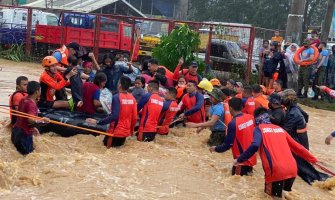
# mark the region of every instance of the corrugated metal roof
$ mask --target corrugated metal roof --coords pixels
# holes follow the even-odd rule
[[[142,13],[141,12],[126,1],[124,0],[54,0],[52,8],[59,9],[63,9],[76,11],[85,12],[91,12],[113,3],[120,1],[122,2],[134,11],[140,16],[143,17],[148,17]],[[46,7],[45,0],[40,0],[27,4],[26,5],[26,6],[37,7],[45,8]],[[50,5],[47,6],[50,7]]]

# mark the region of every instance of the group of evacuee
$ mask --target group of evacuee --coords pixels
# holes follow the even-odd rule
[[[139,141],[154,141],[156,134],[168,135],[171,122],[182,121],[188,127],[197,129],[197,133],[206,128],[211,128],[211,134],[208,141],[211,152],[224,152],[232,148],[234,163],[232,174],[241,175],[250,175],[256,163],[256,152],[259,151],[265,173],[265,192],[272,196],[281,197],[283,190],[290,191],[298,171],[296,160],[303,159],[315,164],[318,160],[308,151],[309,147],[307,133],[308,115],[297,104],[297,94],[292,90],[282,91],[282,81],[274,81],[274,90],[268,90],[260,85],[246,86],[233,80],[224,81],[223,85],[218,79],[207,80],[198,75],[198,64],[194,61],[183,70],[184,60],[180,59],[174,73],[162,66],[154,59],[149,60],[143,67],[141,76],[137,77],[132,81],[129,77],[122,75],[133,73],[132,65],[125,66],[118,56],[116,59],[106,54],[100,67],[97,63],[92,53],[85,53],[78,44],[72,43],[55,51],[52,56],[48,56],[41,61],[44,69],[39,82],[30,81],[25,77],[19,77],[16,84],[18,89],[10,98],[11,109],[37,116],[38,108],[69,109],[92,114],[98,112],[101,105],[99,98],[101,89],[106,87],[113,93],[111,109],[111,114],[101,120],[89,118],[85,121],[92,125],[102,125],[109,124],[108,133],[113,136],[106,136],[103,142],[108,148],[122,146],[125,142],[127,137],[136,134]],[[20,153],[27,154],[33,151],[33,133],[38,133],[36,126],[42,123],[47,123],[49,119],[37,120],[12,116],[13,129],[12,134],[12,142]],[[72,94],[72,99],[68,101],[64,87],[70,87]],[[90,68],[82,70],[81,66]],[[98,70],[95,75],[92,69]],[[136,125],[139,119],[138,131]]]
[[[283,41],[283,37],[280,36],[279,31],[275,31],[275,35],[271,38],[271,42],[264,40],[259,52],[259,83],[264,85],[269,88],[272,88],[274,80],[281,80],[283,83],[283,88],[294,89],[297,93],[299,98],[304,98],[311,97],[313,100],[324,99],[325,95],[316,87],[322,85],[327,85],[331,87],[334,87],[335,68],[334,55],[335,46],[332,47],[332,51],[333,55],[330,54],[327,48],[327,43],[319,40],[317,31],[313,30],[311,33],[311,37],[305,39],[300,47],[295,43],[286,43],[282,45]]]

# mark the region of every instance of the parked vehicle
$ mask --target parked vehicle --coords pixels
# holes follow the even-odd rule
[[[36,38],[38,43],[53,44],[58,45],[67,44],[71,42],[76,42],[82,46],[90,48],[94,47],[95,41],[95,36],[96,16],[91,14],[71,13],[63,13],[63,18],[60,22],[58,26],[54,26],[37,24],[36,27]],[[100,29],[99,32],[98,47],[107,51],[111,51],[117,53],[123,53],[130,54],[132,51],[131,47],[131,43],[132,25],[128,23],[122,21],[109,18],[105,17],[101,17]],[[138,44],[135,44],[135,49],[133,57],[136,60],[138,52],[139,46]]]
[[[26,28],[27,24],[27,20],[28,16],[27,9],[1,9],[0,12],[0,22],[1,28]],[[35,29],[36,25],[37,24],[46,25],[57,26],[58,24],[58,18],[56,14],[44,12],[37,10],[33,10],[32,17],[32,28]]]
[[[25,43],[26,39],[27,25],[28,16],[27,9],[21,9],[15,8],[17,9],[0,9],[0,38],[1,44],[20,44]],[[37,24],[53,26],[58,26],[58,18],[56,14],[44,12],[37,10],[33,10],[32,17],[32,35],[34,35],[36,26]],[[34,38],[32,38],[32,42],[34,42]]]
[[[212,39],[211,44],[210,59],[213,63],[212,69],[222,71],[231,71],[231,68],[233,64],[237,64],[246,65],[247,59],[246,55],[243,52],[239,46],[236,42],[229,41],[218,39]]]

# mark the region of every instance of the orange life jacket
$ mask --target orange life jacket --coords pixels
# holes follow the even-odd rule
[[[69,65],[68,62],[68,57],[69,53],[68,49],[64,44],[62,47],[54,51],[53,54],[56,52],[60,52],[62,56],[62,58],[59,64],[67,66]]]

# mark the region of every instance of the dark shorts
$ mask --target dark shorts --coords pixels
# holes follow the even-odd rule
[[[223,143],[225,139],[225,131],[212,131],[212,132],[207,143],[210,146],[217,146]]]
[[[142,139],[141,141],[144,142],[150,142],[154,140],[156,135],[156,132],[144,132],[146,133],[141,133],[143,134]]]
[[[271,78],[272,80],[273,76],[273,73],[265,71],[264,72],[264,77]]]
[[[232,175],[241,175],[239,176],[251,175],[253,170],[253,167],[248,166],[244,166],[240,165],[238,166],[233,166],[232,171]]]
[[[31,153],[33,150],[33,137],[32,135],[28,135],[24,133],[23,129],[16,127],[14,127],[12,131],[11,139],[13,144],[20,153],[24,155]]]
[[[38,101],[38,108],[52,108],[54,104],[54,101]]]
[[[292,188],[295,178],[289,178],[291,179],[286,179],[284,180],[267,183],[265,183],[265,193],[269,194],[271,196],[280,197],[281,199],[282,195],[282,192],[283,190],[288,191],[292,191]]]
[[[126,137],[121,138],[117,137],[112,137],[112,142],[111,147],[119,147],[125,144],[126,138]],[[110,136],[105,136],[103,142],[104,145],[107,146],[107,141],[109,137]]]

